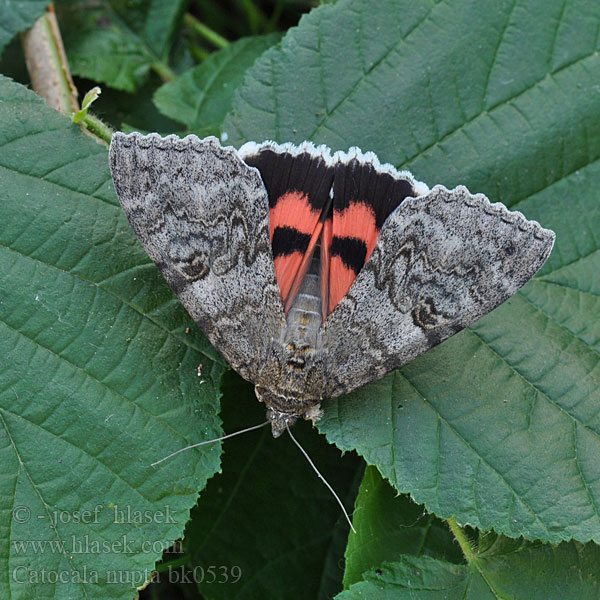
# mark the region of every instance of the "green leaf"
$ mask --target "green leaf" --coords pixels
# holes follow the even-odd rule
[[[554,546],[508,539],[490,534],[494,542],[485,542],[486,550],[474,554],[474,562],[470,565],[458,565],[424,556],[420,557],[406,556],[393,563],[386,563],[378,569],[366,572],[362,581],[353,585],[346,591],[336,596],[336,600],[387,600],[431,600],[439,598],[446,600],[485,600],[510,599],[547,600],[551,598],[576,598],[580,600],[592,600],[598,598],[600,570],[600,548],[593,544],[584,545],[574,542]]]
[[[368,467],[359,492],[354,517],[358,536],[349,536],[346,557],[345,588],[350,587],[352,593],[339,598],[368,597],[377,589],[383,598],[472,598],[477,600],[485,598],[527,598],[545,600],[549,598],[595,598],[600,580],[600,548],[594,544],[564,543],[557,547],[508,538],[492,533],[480,533],[478,539],[469,539],[477,535],[471,530],[467,533],[452,522],[444,523],[427,514],[404,496],[394,496],[392,490],[373,467]],[[451,532],[455,534],[467,553],[468,564]],[[374,569],[385,563],[395,574],[388,580],[388,568]],[[352,585],[362,580],[362,585]]]
[[[5,0],[0,11],[0,53],[15,35],[33,26],[38,17],[42,15],[49,4],[49,0]]]
[[[407,495],[399,496],[374,467],[367,467],[356,500],[353,523],[358,534],[349,536],[345,554],[346,568],[344,575],[344,588],[360,580],[363,573],[385,562],[392,561],[405,554],[417,556],[426,555],[459,564],[463,562],[463,555],[446,523],[426,513],[422,506],[415,504]]]
[[[159,0],[150,0],[146,2],[128,2],[124,0],[103,0],[92,7],[63,1],[59,15],[62,32],[71,70],[74,74],[96,81],[100,81],[117,89],[133,92],[146,82],[150,70],[154,69],[166,78],[171,77],[167,62],[173,34],[185,2],[181,0],[166,2]]]
[[[236,88],[242,83],[246,71],[264,51],[278,42],[281,35],[277,33],[268,35],[243,38],[216,52],[212,53],[208,59],[181,75],[176,81],[164,84],[154,95],[154,102],[163,114],[186,125],[190,133],[203,137],[210,135],[219,135],[222,121],[230,109]]]
[[[84,120],[88,113],[89,108],[94,101],[98,98],[101,93],[101,89],[96,85],[95,87],[88,91],[85,95],[82,101],[80,110],[73,114],[72,119],[74,123],[79,123]]]
[[[385,563],[379,568],[365,573],[363,581],[355,584],[348,590],[337,595],[334,600],[436,600],[440,598],[447,600],[494,600],[494,596],[483,586],[475,573],[470,573],[467,567],[436,560],[429,557],[418,557],[408,556],[395,563]],[[472,595],[468,595],[473,584]]]
[[[337,149],[357,145],[402,168],[410,168],[418,179],[451,187],[459,183],[519,210],[557,232],[556,248],[545,267],[519,294],[479,322],[388,377],[342,399],[324,403],[325,417],[318,428],[342,449],[355,449],[401,492],[408,492],[430,512],[484,529],[550,541],[600,539],[600,188],[600,61],[598,27],[600,4],[577,0],[464,1],[342,0],[314,10],[251,68],[223,128],[233,143],[271,138],[280,141],[311,139]]]
[[[154,469],[149,464],[176,449],[202,438],[219,435],[218,390],[224,365],[164,283],[138,243],[119,206],[109,174],[106,148],[82,134],[70,120],[49,108],[37,95],[16,83],[0,77],[0,177],[3,183],[0,207],[0,341],[0,510],[4,516],[0,530],[0,598],[131,598],[135,587],[148,579],[155,561],[172,540],[180,537],[198,492],[219,467],[219,446],[186,453]],[[136,523],[137,511],[149,511]],[[198,363],[203,363],[202,378],[197,375]]]
[[[341,562],[349,528],[337,502],[287,435],[275,440],[267,427],[225,441],[222,473],[212,479],[203,492],[186,530],[184,544],[189,558],[185,567],[188,573],[196,572],[198,587],[204,597],[214,599],[278,599],[288,597],[292,588],[295,600],[329,599],[341,589],[343,569]],[[362,463],[353,453],[343,456],[303,421],[294,428],[294,434],[349,509],[363,468]],[[264,421],[264,407],[257,402],[252,386],[232,373],[226,377],[223,389],[223,418],[228,430],[235,431]],[[221,584],[215,583],[206,569],[214,564]],[[183,575],[180,567],[174,575],[158,574],[171,580]]]

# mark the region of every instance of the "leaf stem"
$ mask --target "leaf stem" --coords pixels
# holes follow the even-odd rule
[[[277,0],[276,4],[268,21],[267,26],[267,30],[271,31],[275,30],[284,8],[285,4],[285,0]]]
[[[166,64],[162,62],[156,61],[158,62],[153,63],[151,67],[154,72],[158,74],[161,79],[165,82],[173,81],[177,77],[174,71]]]
[[[502,600],[502,598],[496,589],[494,584],[490,579],[487,574],[479,563],[476,552],[474,550],[468,537],[463,528],[459,526],[454,518],[450,517],[446,521],[461,549],[469,566],[478,572],[481,577],[488,587],[490,591],[497,600]]]
[[[265,14],[262,11],[252,0],[238,0],[237,3],[246,13],[251,30],[253,34],[257,34],[267,21]]]
[[[194,44],[189,44],[189,49],[192,54],[196,60],[200,63],[207,59],[210,55],[210,53],[204,49]]]
[[[88,131],[101,140],[110,145],[113,130],[105,124],[98,118],[89,113],[81,120],[80,124],[85,127]]]
[[[457,523],[453,517],[450,517],[447,521],[448,525],[459,545],[469,565],[472,565],[477,562],[476,557],[470,542],[465,532]]]
[[[183,19],[184,23],[209,42],[218,48],[223,48],[229,45],[229,43],[226,39],[193,16],[189,13],[186,13]]]

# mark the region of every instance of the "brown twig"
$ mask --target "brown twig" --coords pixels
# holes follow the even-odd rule
[[[78,111],[79,107],[77,99],[78,92],[72,80],[53,5],[50,5],[44,15],[37,20],[34,26],[21,35],[22,43],[27,67],[30,75],[32,87],[51,107],[65,114],[70,114]]]

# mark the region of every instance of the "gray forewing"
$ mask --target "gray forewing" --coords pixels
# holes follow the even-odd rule
[[[162,138],[155,133],[145,137],[138,134],[125,135],[117,133],[113,136],[110,151],[110,166],[119,200],[139,240],[192,317],[230,364],[246,379],[255,382],[271,338],[277,338],[286,321],[274,269],[269,232],[267,193],[256,169],[247,166],[232,148],[222,148],[216,138],[199,139],[192,135],[182,140],[174,136]]]
[[[403,202],[385,223],[373,252],[348,293],[324,323],[322,339],[330,360],[325,396],[332,397],[346,393],[401,366],[475,321],[515,294],[541,267],[549,255],[554,241],[555,234],[517,212],[510,212],[502,204],[492,204],[482,195],[472,196],[464,186],[451,191],[437,185],[429,194]]]

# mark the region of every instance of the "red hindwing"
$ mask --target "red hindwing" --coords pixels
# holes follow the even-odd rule
[[[373,251],[381,228],[388,217],[406,197],[418,195],[412,178],[389,167],[381,167],[373,154],[364,155],[358,151],[351,151],[347,154],[337,153],[332,158],[325,146],[317,148],[308,143],[298,147],[287,145],[281,146],[268,142],[242,150],[242,157],[246,163],[259,169],[269,197],[270,234],[276,274],[286,312],[292,305],[315,252],[320,252],[320,287],[323,320],[332,312],[349,290],[357,275]]]

